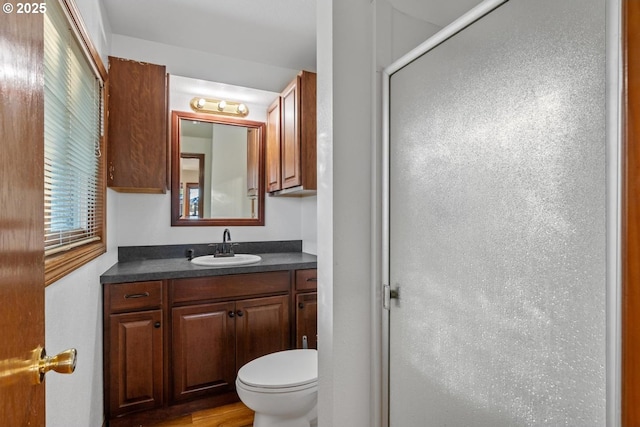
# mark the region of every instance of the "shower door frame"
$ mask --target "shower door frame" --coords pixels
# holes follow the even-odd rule
[[[622,46],[620,35],[622,24],[622,3],[627,0],[607,0],[606,5],[607,16],[606,29],[606,82],[608,90],[606,102],[607,196],[606,204],[607,214],[606,231],[607,235],[606,344],[606,422],[608,427],[619,427],[621,423],[622,384],[621,361],[622,348],[621,303],[622,299],[621,232],[622,187],[623,137],[624,126],[622,115],[624,84],[622,76]],[[393,304],[390,293],[390,227],[389,223],[390,201],[389,187],[390,135],[390,83],[392,75],[418,58],[510,0],[485,0],[418,46],[387,67],[382,72],[382,129],[381,206],[381,283],[376,284],[373,294],[374,312],[380,309],[380,335],[373,340],[373,349],[381,347],[382,353],[378,362],[381,375],[379,395],[373,392],[374,408],[379,397],[380,411],[373,419],[381,417],[381,427],[390,427],[390,315],[389,304]]]

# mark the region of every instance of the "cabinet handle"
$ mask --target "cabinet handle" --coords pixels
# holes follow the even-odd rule
[[[229,311],[228,313],[229,317],[233,318],[234,316],[235,318],[235,312],[233,311]]]
[[[143,293],[131,294],[127,294],[123,297],[126,299],[133,299],[137,298],[148,297],[150,296],[149,292],[145,292]]]
[[[315,277],[310,277],[312,278],[307,278],[306,281],[309,282],[317,282],[317,278]]]
[[[237,313],[238,317],[242,317],[244,313],[243,312],[242,310],[238,310]]]
[[[114,178],[114,173],[115,169],[112,163],[110,163],[109,170],[109,178],[112,182]]]
[[[160,328],[161,324],[159,321],[154,323],[154,328]]]
[[[301,301],[298,305],[299,309],[303,309],[304,307],[304,305]]]

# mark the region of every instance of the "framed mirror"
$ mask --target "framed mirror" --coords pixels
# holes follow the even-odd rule
[[[172,111],[171,124],[172,169],[171,174],[171,226],[264,226],[264,205],[265,123],[240,119],[188,112]]]

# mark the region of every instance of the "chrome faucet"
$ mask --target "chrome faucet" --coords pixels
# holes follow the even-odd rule
[[[223,244],[225,244],[229,241],[230,243],[231,239],[230,232],[228,228],[223,231]]]

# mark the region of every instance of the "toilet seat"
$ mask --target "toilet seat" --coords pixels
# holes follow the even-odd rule
[[[266,393],[271,392],[275,393],[292,392],[317,386],[317,351],[313,349],[300,349],[298,350],[288,350],[265,355],[246,364],[238,371],[237,381],[244,389]]]

